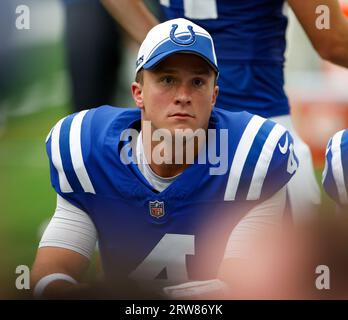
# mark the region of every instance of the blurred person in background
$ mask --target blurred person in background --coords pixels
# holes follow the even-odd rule
[[[298,172],[288,185],[288,194],[294,219],[298,221],[311,217],[320,201],[320,190],[315,178],[310,150],[295,130],[291,119],[289,102],[284,89],[284,76],[283,71],[285,58],[287,18],[284,11],[284,5],[289,4],[306,33],[314,48],[322,58],[348,68],[348,21],[344,16],[337,0],[287,0],[261,0],[245,1],[223,0],[160,0],[166,18],[184,17],[207,29],[214,39],[221,72],[218,81],[220,92],[216,106],[233,111],[243,110],[269,118],[283,125],[292,133],[295,142],[294,147],[300,162]],[[157,21],[146,8],[142,0],[102,0],[103,4],[126,31],[140,44],[147,32]],[[316,21],[318,17],[317,9],[321,4],[328,7],[330,15],[330,29],[318,29]]]
[[[324,189],[337,204],[337,211],[343,213],[348,213],[348,195],[347,191],[348,179],[348,129],[344,129],[334,134],[330,139],[327,145],[326,152],[326,159],[325,166],[322,177],[322,181]]]
[[[73,107],[73,111],[79,111],[91,107],[95,107],[108,104],[113,104],[115,93],[118,83],[118,76],[121,65],[122,53],[124,49],[124,37],[119,27],[100,3],[100,0],[63,0],[65,11],[65,36],[67,65],[71,80]]]

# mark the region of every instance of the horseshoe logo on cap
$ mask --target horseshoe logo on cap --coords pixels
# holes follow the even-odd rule
[[[175,32],[178,27],[178,24],[173,24],[172,27],[170,34],[170,39],[175,43],[179,45],[190,45],[195,42],[196,38],[195,31],[194,33],[193,28],[191,25],[187,26],[187,30],[188,29],[190,33],[190,37],[187,39],[179,39],[179,38],[175,36]]]

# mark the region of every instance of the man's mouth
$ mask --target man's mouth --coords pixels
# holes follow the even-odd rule
[[[194,116],[188,113],[178,112],[173,114],[172,114],[168,117],[183,118],[181,119],[190,118],[194,118]]]

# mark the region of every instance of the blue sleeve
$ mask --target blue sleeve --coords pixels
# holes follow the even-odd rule
[[[260,197],[262,199],[266,199],[270,197],[286,185],[290,180],[296,172],[299,162],[294,151],[294,144],[293,139],[291,135],[288,131],[284,129],[284,132],[279,139],[274,139],[274,145],[270,146],[273,149],[268,151],[272,154],[271,159],[263,185],[262,190]],[[277,124],[276,126],[282,127]]]
[[[344,205],[348,204],[347,186],[348,180],[348,130],[341,130],[334,135],[329,141],[327,145],[326,152],[326,156],[325,167],[323,172],[322,179],[323,186],[328,195],[339,204]]]
[[[79,199],[78,195],[85,194],[95,194],[95,189],[91,177],[91,172],[88,171],[86,164],[90,156],[91,147],[90,138],[91,138],[90,129],[93,110],[86,110],[68,116],[60,120],[52,129],[46,140],[46,149],[49,160],[51,184],[56,192],[73,204],[84,210],[83,205],[74,199]]]
[[[339,198],[337,190],[337,188],[333,174],[332,165],[332,153],[331,149],[332,143],[332,137],[328,142],[326,150],[325,165],[324,170],[322,176],[322,181],[324,189],[332,199],[333,199],[337,202],[339,202]]]
[[[272,121],[254,115],[250,120],[247,127],[244,131],[243,135],[239,142],[233,161],[230,173],[229,182],[227,188],[231,187],[225,194],[225,200],[254,201],[266,200],[287,184],[296,171],[298,166],[298,160],[294,153],[293,143],[293,139],[290,133],[282,126]]]

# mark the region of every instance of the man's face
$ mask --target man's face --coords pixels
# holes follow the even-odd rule
[[[191,129],[194,131],[200,128],[207,129],[211,112],[215,103],[218,92],[218,88],[215,83],[216,76],[214,71],[203,58],[193,54],[182,54],[178,53],[170,56],[160,63],[153,70],[143,70],[143,84],[133,82],[132,87],[133,97],[138,107],[142,108],[142,120],[151,121],[153,130],[167,128],[173,135],[176,129]]]

